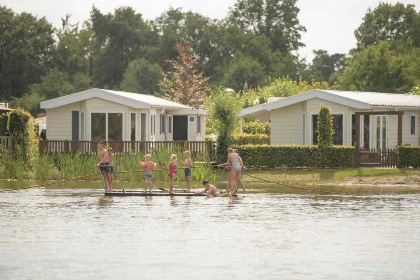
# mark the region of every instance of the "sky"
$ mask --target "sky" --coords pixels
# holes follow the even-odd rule
[[[306,27],[307,32],[302,34],[302,42],[307,46],[298,50],[300,57],[305,57],[309,63],[313,57],[313,50],[321,49],[326,50],[331,54],[336,53],[342,53],[347,54],[356,44],[354,32],[361,23],[368,9],[376,7],[380,2],[379,0],[298,0],[296,5],[300,8],[299,19],[301,24]],[[121,6],[130,6],[140,13],[147,19],[154,19],[170,7],[183,7],[184,11],[191,11],[200,13],[211,18],[221,19],[225,17],[236,0],[95,0],[70,0],[66,1],[58,0],[0,0],[0,4],[12,9],[16,12],[29,12],[40,17],[45,17],[56,27],[61,27],[61,18],[67,14],[71,14],[71,23],[82,22],[88,19],[93,5],[100,9],[102,13],[108,13]],[[420,0],[387,0],[388,4],[399,2],[406,4],[415,4],[418,11],[420,7]]]

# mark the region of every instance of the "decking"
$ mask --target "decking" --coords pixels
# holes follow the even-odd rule
[[[206,196],[206,194],[198,194],[195,192],[188,192],[185,190],[174,190],[174,193],[170,193],[166,190],[158,189],[156,190],[152,190],[152,192],[141,190],[114,190],[110,192],[104,192],[105,196],[158,196],[164,196],[175,197],[180,196],[184,197],[197,196]],[[232,196],[237,196],[237,194],[233,194]]]

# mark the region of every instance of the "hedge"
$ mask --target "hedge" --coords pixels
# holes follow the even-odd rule
[[[240,134],[233,134],[232,137],[232,145],[257,145],[270,144],[270,136],[266,134],[250,134],[242,133]]]
[[[292,145],[243,145],[235,147],[240,155],[244,162],[245,166],[274,168],[287,167],[294,168],[298,167],[317,168],[348,168],[354,166],[355,151],[354,147],[334,146],[321,149],[316,146]]]
[[[397,149],[397,167],[400,168],[406,168],[411,167],[416,168],[420,168],[420,147],[418,146],[399,146]]]
[[[243,133],[252,134],[265,134],[270,135],[271,124],[268,122],[259,122],[253,121],[251,122],[243,122],[242,127],[242,129]]]

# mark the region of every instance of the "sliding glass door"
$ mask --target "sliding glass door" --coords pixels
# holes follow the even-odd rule
[[[123,129],[123,113],[91,113],[91,141],[98,141],[103,140],[110,141],[114,140],[118,141],[122,141]]]
[[[376,116],[376,148],[381,149],[386,149],[387,147],[387,116]]]

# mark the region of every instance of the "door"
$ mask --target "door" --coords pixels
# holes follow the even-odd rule
[[[146,113],[141,113],[141,139],[139,140],[143,141],[146,141]]]
[[[376,144],[377,149],[386,149],[387,147],[387,116],[377,116],[376,119],[377,130],[376,135],[376,140],[377,146]]]
[[[173,116],[173,141],[187,141],[188,139],[188,116]]]
[[[72,141],[79,141],[79,111],[72,111]]]

